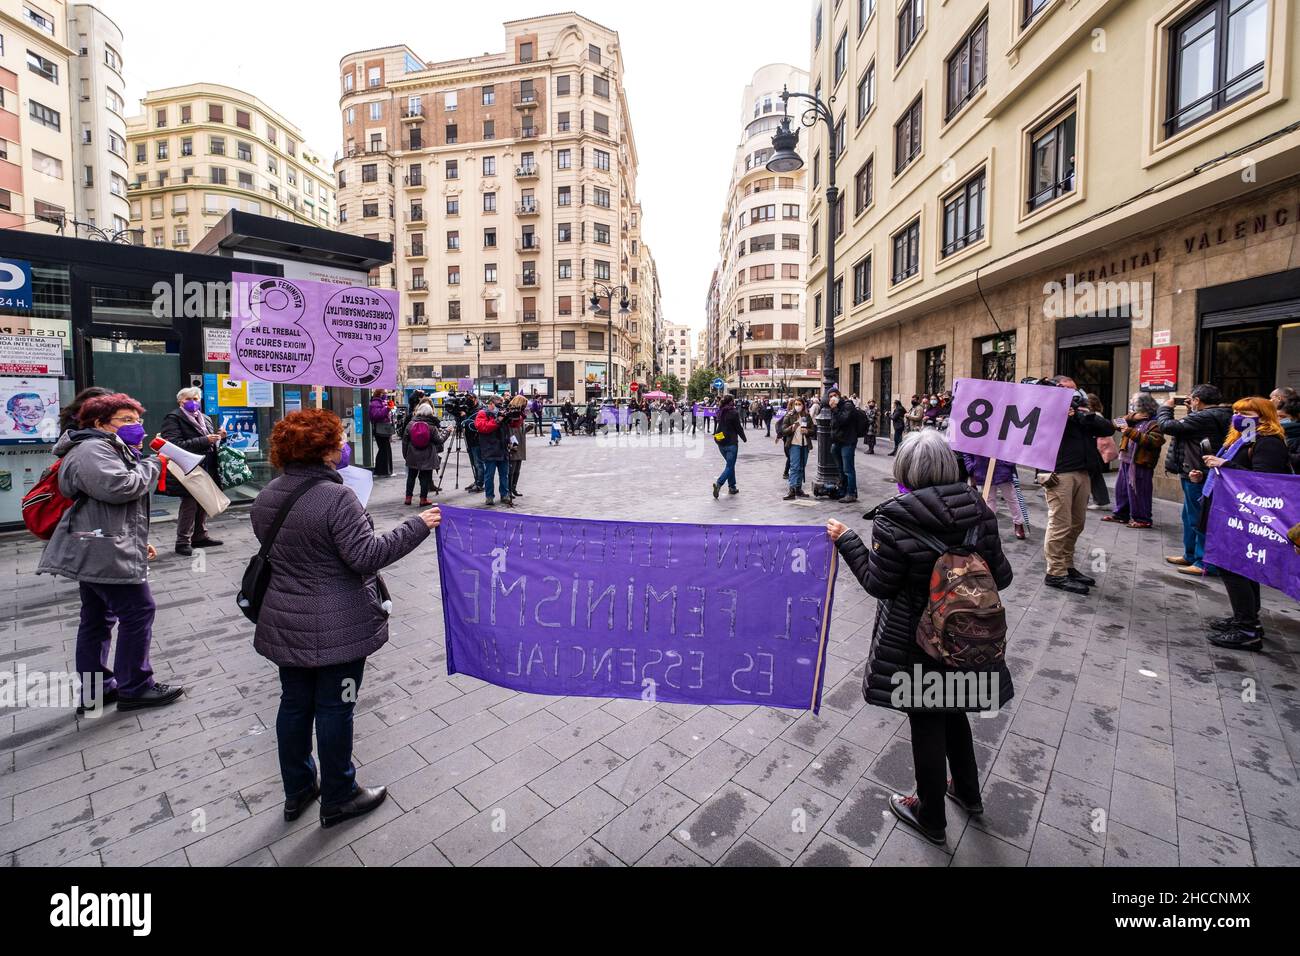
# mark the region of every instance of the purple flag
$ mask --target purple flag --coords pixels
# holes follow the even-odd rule
[[[956,451],[967,452],[1048,471],[1054,468],[1074,392],[1063,388],[972,379],[958,379],[954,384],[953,403],[948,432],[950,446]]]
[[[823,527],[712,525],[599,521],[521,514],[490,513],[444,506],[437,541],[445,630],[447,672],[468,674],[519,691],[561,696],[624,697],[699,704],[745,704],[819,710],[838,555]]]
[[[1205,559],[1207,563],[1239,574],[1283,592],[1300,601],[1300,556],[1287,538],[1287,531],[1300,522],[1300,476],[1253,472],[1239,469],[1220,468],[1207,525]]]
[[[345,387],[394,388],[397,383],[397,337],[399,298],[397,291],[234,273],[235,292],[232,304],[230,374],[233,379]]]

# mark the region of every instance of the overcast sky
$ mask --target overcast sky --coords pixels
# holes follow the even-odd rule
[[[659,266],[666,320],[702,328],[708,283],[717,257],[718,225],[740,129],[740,96],[756,68],[777,61],[807,67],[810,5],[796,0],[589,0],[576,11],[619,32],[634,133],[640,157],[638,191],[644,210],[644,233]],[[414,3],[394,0],[318,0],[312,4],[227,0],[216,8],[193,2],[160,3],[146,0],[97,0],[123,31],[128,109],[136,114],[144,91],[195,82],[225,83],[254,94],[301,127],[309,144],[331,159],[339,148],[338,63],[343,54],[403,42],[426,60],[435,61],[504,50],[503,21],[556,12],[558,0],[493,0],[489,3]]]

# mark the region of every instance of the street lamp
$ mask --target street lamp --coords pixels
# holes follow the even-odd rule
[[[610,301],[610,308],[606,311],[607,321],[607,344],[608,352],[605,393],[602,397],[602,401],[612,396],[613,390],[613,366],[612,361],[613,327],[612,321],[613,311],[612,305],[616,291],[619,295],[619,314],[624,317],[630,314],[629,292],[626,285],[612,287],[596,281],[589,299],[590,310],[598,316],[601,312],[600,303],[602,295]]]
[[[841,469],[831,450],[831,412],[828,400],[830,391],[835,385],[835,314],[836,222],[839,194],[836,184],[835,119],[829,105],[813,94],[793,92],[783,87],[782,98],[785,114],[772,138],[773,154],[765,165],[768,170],[777,173],[791,173],[805,165],[796,150],[799,132],[792,126],[789,111],[789,98],[807,99],[811,104],[801,115],[800,125],[813,128],[819,120],[825,123],[828,136],[828,170],[826,194],[827,247],[826,270],[825,315],[821,405],[817,419],[818,462],[816,479],[813,486],[814,496],[839,497],[842,487]]]
[[[747,322],[735,321],[730,330],[730,338],[737,341],[738,352],[737,357],[737,387],[736,391],[737,399],[741,398],[743,382],[743,342],[747,339],[753,340],[752,329]]]

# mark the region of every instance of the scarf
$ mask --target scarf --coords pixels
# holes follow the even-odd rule
[[[1229,445],[1223,446],[1215,457],[1222,458],[1230,462],[1242,448],[1249,444],[1245,436],[1241,436]],[[1216,485],[1220,469],[1212,469],[1205,480],[1202,497],[1209,496]]]

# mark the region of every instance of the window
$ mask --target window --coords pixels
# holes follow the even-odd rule
[[[557,227],[557,242],[570,242],[572,239],[572,228],[571,223],[560,223]]]
[[[839,158],[844,155],[847,146],[846,131],[846,115],[842,113],[840,117],[833,127],[832,157],[834,162],[838,162]]]
[[[594,95],[606,99],[610,99],[610,89],[609,80],[605,77],[597,75],[592,77],[592,91]]]
[[[815,38],[814,49],[819,48],[822,37],[822,32],[823,22],[821,4],[820,0],[818,0],[818,8],[815,15],[814,30]]]
[[[874,12],[875,8],[875,0],[858,0],[857,6],[858,20],[858,34],[861,35]]]
[[[382,102],[377,101],[369,103],[369,110],[368,114],[371,121],[380,121],[383,117],[383,106]]]
[[[589,44],[588,54],[589,62],[599,65],[602,61],[602,56],[600,47],[595,44]]]
[[[608,115],[593,110],[592,118],[594,130],[599,133],[608,135],[610,130]]]
[[[362,173],[361,182],[377,182],[377,164],[363,164],[361,168]]]
[[[224,123],[224,107],[219,104],[208,104],[208,123]]]
[[[58,112],[33,100],[29,100],[29,117],[35,122],[56,131],[61,129],[61,118]]]
[[[873,60],[858,82],[856,93],[856,99],[857,109],[856,118],[858,125],[863,122],[873,106],[875,99],[875,61]]]
[[[557,192],[557,206],[567,206],[571,205],[571,187],[567,186],[560,186]]]
[[[350,69],[349,72],[343,75],[343,88],[345,92],[351,92],[354,88],[354,74]]]
[[[363,218],[377,218],[379,214],[379,206],[378,202],[363,202],[362,207],[362,212]]]
[[[920,154],[922,146],[921,130],[922,114],[922,100],[919,94],[895,124],[895,154],[894,171],[896,175],[906,167]]]
[[[36,219],[58,225],[63,225],[65,220],[65,208],[36,198],[33,205],[33,214]]]
[[[1030,163],[1027,204],[1029,210],[1035,210],[1057,198],[1075,190],[1075,129],[1077,113],[1073,102],[1030,134]]]
[[[797,221],[800,217],[800,206],[797,204],[782,204],[782,219],[789,221]]]
[[[1022,0],[1022,15],[1021,28],[1022,30],[1030,24],[1035,18],[1052,0]]]
[[[860,168],[855,175],[854,180],[855,215],[862,213],[873,201],[874,158],[869,158]]]
[[[497,212],[497,194],[494,192],[486,192],[482,194],[483,200],[483,212]]]
[[[483,245],[485,249],[493,249],[497,247],[497,234],[495,226],[483,229]]]
[[[905,0],[898,13],[897,24],[897,48],[896,63],[901,63],[904,58],[914,45],[924,26],[924,0]]]
[[[570,130],[570,115],[568,111],[557,113],[556,128],[558,132],[566,132]]]
[[[445,125],[445,144],[452,145],[458,143],[458,125],[453,123]]]
[[[519,53],[518,61],[522,63],[532,62],[534,58],[534,46],[532,42],[521,42],[518,47]]]
[[[135,153],[135,162],[138,164],[147,163],[147,144],[142,142],[136,144]]]
[[[752,224],[761,222],[774,221],[776,217],[776,205],[755,206],[750,212],[750,223]]]
[[[63,165],[61,160],[32,149],[32,164],[35,171],[53,178],[63,179]]]
[[[1213,0],[1182,19],[1170,29],[1169,101],[1166,134],[1171,135],[1202,120],[1262,86],[1268,35],[1269,13],[1267,0]]]
[[[749,280],[752,282],[757,281],[770,280],[775,278],[775,264],[769,263],[749,267]]]
[[[485,106],[490,106],[495,104],[495,85],[486,85],[481,88],[481,103]]]
[[[756,236],[751,239],[749,243],[749,251],[754,253],[767,251],[771,251],[775,249],[775,234],[768,234],[761,236]],[[742,241],[741,246],[745,244]]]
[[[236,110],[236,124],[239,128],[246,129],[251,129],[251,116],[247,111],[241,110]]]
[[[492,119],[487,119],[483,121],[483,131],[482,138],[485,140],[490,140],[495,138],[495,121]]]
[[[447,231],[446,237],[447,239],[447,250],[460,250],[460,238],[458,230]]]
[[[781,308],[784,310],[797,310],[799,307],[799,295],[796,293],[783,293],[781,297]],[[787,334],[783,334],[782,338],[793,339],[798,337],[797,326],[793,326],[794,332]],[[784,325],[782,329],[792,328]]]
[[[455,112],[458,108],[458,91],[449,91],[444,94],[444,112]]]
[[[238,185],[242,188],[250,191],[255,189],[255,183],[252,174],[240,171],[238,174]]]
[[[611,207],[610,194],[610,190],[599,187],[593,187],[593,202],[596,206],[607,209]]]
[[[563,316],[572,315],[572,296],[564,295],[557,298],[557,314]],[[570,331],[561,333],[561,347],[571,349],[575,347],[574,342],[574,332]]]
[[[58,64],[28,49],[27,54],[27,64],[30,71],[43,78],[54,83],[58,84]]]
[[[368,87],[373,88],[380,86],[382,81],[382,76],[381,67],[377,66],[372,66],[367,69],[367,83]]]
[[[573,277],[572,272],[572,260],[559,260],[558,265],[558,272],[557,274],[559,279],[570,279]]]
[[[892,243],[892,282],[896,284],[918,274],[919,270],[920,244],[920,221],[918,217],[893,236]]]
[[[495,156],[484,156],[482,159],[482,176],[496,176],[496,160]]]
[[[459,300],[450,300],[448,303],[448,321],[460,321],[461,317],[461,304]],[[463,336],[454,336],[448,335],[449,343],[454,338],[458,340],[460,345],[463,346]],[[451,349],[458,352],[461,349]]]
[[[608,224],[594,223],[594,241],[601,244],[610,244],[610,227]]]
[[[600,260],[594,260],[593,266],[594,268],[594,277],[599,280],[609,280],[611,275],[610,264],[608,261]]]
[[[837,317],[843,313],[843,277],[838,277],[835,281],[832,287],[832,316]]]
[[[486,263],[484,266],[484,283],[497,283],[497,265],[494,263]]]
[[[832,223],[835,237],[843,236],[845,228],[845,212],[846,196],[841,192],[837,198],[833,210]]]
[[[872,260],[870,254],[853,267],[853,302],[855,306],[868,301],[871,297],[871,270]]]
[[[223,185],[227,183],[227,171],[224,167],[214,166],[209,168],[209,182],[212,184],[219,184]]]
[[[571,77],[568,75],[561,75],[556,77],[556,96],[563,96],[570,95],[571,87]]]
[[[984,86],[987,73],[987,39],[988,23],[986,15],[962,40],[948,59],[946,65],[947,85],[945,118],[950,118]]]
[[[557,168],[562,169],[570,169],[572,165],[572,151],[568,148],[557,150]]]
[[[597,149],[593,149],[593,155],[594,167],[599,170],[609,171],[611,157],[608,151]]]
[[[833,63],[833,86],[840,81],[847,69],[848,59],[847,46],[848,32],[846,27],[835,45]]]
[[[594,351],[603,350],[605,347],[605,333],[601,331],[589,331],[588,336],[588,349]]]
[[[782,234],[782,240],[781,247],[783,251],[796,251],[800,249],[800,236],[797,234]]]
[[[449,180],[453,180],[458,179],[458,160],[446,160],[446,178]]]
[[[984,205],[986,173],[982,170],[969,179],[944,201],[943,214],[943,243],[941,252],[944,257],[984,238]]]
[[[190,105],[181,105],[181,124],[188,124],[192,122],[192,109]]]
[[[749,312],[768,310],[774,309],[774,295],[751,296],[748,301],[748,308]]]
[[[446,216],[459,216],[459,197],[448,197],[446,200]]]
[[[237,158],[245,162],[252,162],[253,158],[252,153],[252,148],[250,144],[243,142],[237,142]]]

